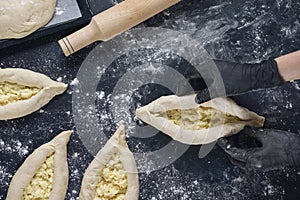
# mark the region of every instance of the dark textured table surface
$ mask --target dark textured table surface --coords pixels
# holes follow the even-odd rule
[[[202,44],[209,54],[214,58],[242,62],[253,62],[281,55],[299,49],[300,43],[300,2],[296,0],[252,0],[213,0],[207,1],[191,0],[184,1],[177,5],[143,23],[140,27],[163,27],[184,32]],[[217,146],[203,159],[198,158],[198,153],[200,146],[192,146],[178,159],[174,163],[159,170],[139,175],[140,183],[140,199],[154,200],[159,199],[259,199],[300,199],[300,169],[285,169],[268,172],[255,171],[237,168],[231,164],[222,150]],[[27,156],[40,145],[49,141],[62,130],[76,129],[72,113],[72,96],[76,91],[73,83],[64,94],[57,97],[39,111],[20,119],[0,122],[0,200],[5,198],[11,178]],[[62,53],[57,43],[58,39],[74,31],[70,29],[48,37],[37,39],[8,49],[0,50],[0,68],[12,67],[29,69],[46,74],[54,80],[58,79],[69,84],[73,82],[82,63],[91,50],[100,43],[93,44],[79,52],[67,58]],[[300,82],[296,81],[276,88],[253,92],[235,97],[237,103],[266,117],[265,128],[275,128],[300,134]],[[78,199],[81,181],[84,171],[93,157],[85,147],[75,130],[68,145],[68,161],[70,173],[68,191],[66,199]],[[133,152],[158,148],[171,140],[161,133],[152,138],[146,139],[127,138],[130,147]],[[117,69],[123,69],[127,67],[120,62],[116,62]],[[107,134],[112,134],[115,126],[105,128]]]

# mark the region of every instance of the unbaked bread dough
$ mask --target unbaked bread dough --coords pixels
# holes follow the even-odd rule
[[[56,4],[56,0],[0,0],[0,39],[22,38],[28,35],[47,24],[53,16],[55,10]]]
[[[72,131],[65,131],[61,133],[48,143],[45,144],[36,149],[24,162],[13,177],[9,187],[7,195],[6,200],[27,200],[38,199],[61,200],[65,199],[66,191],[67,193],[68,177],[67,150],[67,144],[71,135]]]
[[[31,113],[39,109],[45,105],[55,96],[62,93],[66,90],[67,86],[66,84],[58,82],[52,80],[48,77],[42,74],[34,72],[29,70],[8,68],[9,69],[0,69],[0,120],[5,120],[17,118],[22,117]]]
[[[221,137],[227,136],[238,133],[240,131],[246,126],[252,126],[261,127],[264,123],[264,117],[260,116],[253,112],[252,112],[245,108],[239,106],[229,98],[216,98],[201,104],[196,104],[195,99],[196,95],[191,95],[180,97],[174,95],[162,97],[143,107],[137,109],[136,114],[138,118],[168,135],[174,139],[183,143],[196,145],[199,144],[206,144],[214,141]]]
[[[98,152],[96,156],[87,169],[84,175],[81,187],[80,195],[79,200],[94,200],[98,199],[105,200],[137,200],[139,196],[139,187],[138,174],[135,161],[133,155],[129,149],[126,142],[125,137],[125,127],[121,125],[114,135],[108,141],[102,149]]]

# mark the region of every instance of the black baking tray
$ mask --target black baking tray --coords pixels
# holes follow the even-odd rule
[[[82,17],[73,20],[67,21],[50,26],[44,27],[35,32],[30,35],[20,39],[12,39],[0,40],[0,50],[6,48],[13,46],[18,45],[32,41],[42,37],[48,36],[55,33],[62,32],[67,29],[66,35],[70,33],[70,31],[75,31],[75,30],[80,28],[87,24],[88,24],[91,19],[92,16],[97,14],[111,7],[117,3],[122,1],[113,1],[107,0],[103,1],[91,0],[77,0],[78,5],[80,9]]]

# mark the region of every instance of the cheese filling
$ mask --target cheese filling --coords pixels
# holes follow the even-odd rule
[[[27,100],[36,95],[41,89],[36,87],[26,86],[14,83],[7,82],[4,82],[0,83],[0,106],[4,106],[10,103],[14,103],[20,101]]]
[[[30,182],[28,186],[24,189],[23,194],[21,199],[23,200],[42,199],[44,200],[49,199],[53,187],[54,167],[54,153],[53,153],[47,157],[45,161],[42,165],[37,171]]]
[[[112,157],[110,161],[105,165],[100,174],[99,180],[95,191],[95,196],[94,200],[124,200],[128,185],[126,172],[125,172],[124,168],[120,159],[120,155],[116,153],[112,156]]]
[[[238,121],[242,121],[242,120],[235,116],[233,116],[227,113],[224,113],[218,110],[216,110],[212,108],[202,107],[201,106],[195,109],[182,109],[184,110],[177,109],[169,110],[164,113],[160,114],[160,116],[166,118],[171,121],[175,124],[181,127],[186,130],[197,130],[206,129],[227,123],[233,123]]]

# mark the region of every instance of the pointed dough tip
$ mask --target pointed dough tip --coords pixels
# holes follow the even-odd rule
[[[146,111],[145,107],[141,107],[141,108],[136,109],[136,115],[138,118],[143,115],[143,113],[147,112]]]
[[[113,136],[116,139],[112,139],[115,140],[119,145],[127,147],[126,139],[124,138],[126,138],[125,127],[124,125],[120,125],[119,127]]]
[[[67,130],[69,131],[64,131],[57,135],[52,141],[55,142],[61,143],[59,142],[67,143],[69,141],[70,137],[73,132],[72,130]]]
[[[125,126],[124,125],[120,125],[116,132],[116,135],[121,139],[125,139],[126,134],[125,133]]]

